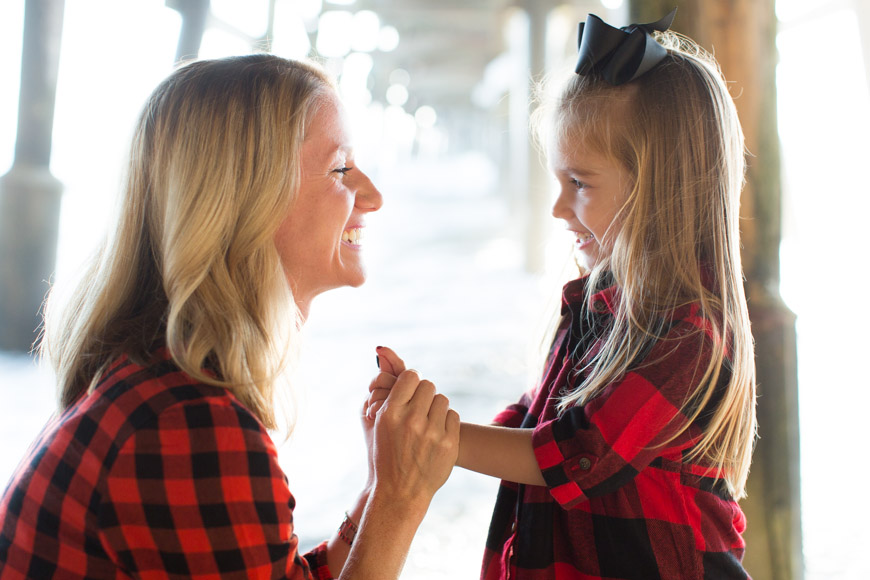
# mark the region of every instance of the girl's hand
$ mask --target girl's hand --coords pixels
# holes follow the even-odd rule
[[[380,371],[388,373],[397,376],[406,369],[404,361],[391,349],[387,347],[378,347],[376,350],[378,358]]]
[[[406,370],[404,361],[391,349],[384,347],[377,347],[378,364],[381,372],[372,381],[369,387],[370,395],[364,406],[365,419],[373,421],[378,411],[386,399],[389,392],[395,382],[397,376]]]
[[[399,374],[405,370],[405,362],[393,351],[385,347],[378,347],[377,351],[379,372],[369,385],[369,396],[363,404],[361,419],[367,448],[368,462],[368,478],[366,489],[370,491],[374,484],[373,441],[373,430],[377,413],[385,401]]]
[[[459,415],[449,408],[449,400],[444,396],[436,393],[433,383],[422,379],[415,370],[403,370],[396,378],[376,415],[373,433],[373,459],[375,475],[375,489],[387,493],[398,501],[404,500],[427,508],[433,494],[444,484],[457,459],[459,447]],[[391,366],[392,371],[399,366]]]

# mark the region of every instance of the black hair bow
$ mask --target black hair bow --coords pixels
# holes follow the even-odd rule
[[[655,23],[633,24],[620,28],[612,27],[595,15],[589,14],[585,23],[580,22],[578,39],[579,55],[575,72],[580,75],[587,75],[594,72],[599,74],[612,85],[620,85],[638,78],[660,62],[667,54],[667,50],[652,37],[652,31],[665,32],[671,25],[676,13],[676,9]]]

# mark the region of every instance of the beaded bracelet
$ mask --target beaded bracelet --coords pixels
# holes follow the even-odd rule
[[[358,526],[352,520],[348,512],[345,512],[345,517],[338,530],[338,537],[351,547],[352,545],[358,530]]]

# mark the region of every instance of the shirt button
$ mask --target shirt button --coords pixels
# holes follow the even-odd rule
[[[578,465],[579,469],[583,470],[584,471],[588,471],[591,467],[592,463],[590,459],[585,457],[584,457],[579,460]]]
[[[516,531],[516,522],[513,522],[512,526],[511,527],[511,531],[512,533]]]
[[[607,303],[602,300],[595,300],[592,304],[593,311],[599,313],[603,313],[607,311]]]

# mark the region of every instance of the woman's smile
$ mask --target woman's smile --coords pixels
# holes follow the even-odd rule
[[[335,94],[325,97],[312,121],[301,150],[301,178],[298,194],[293,206],[276,234],[275,242],[297,304],[303,316],[307,315],[309,303],[317,295],[332,288],[361,285],[366,277],[362,253],[362,241],[366,215],[379,209],[383,201],[380,193],[367,176],[355,163],[349,126],[343,106]]]
[[[356,226],[346,229],[342,234],[341,239],[342,243],[355,249],[361,248],[364,235],[364,226]]]

